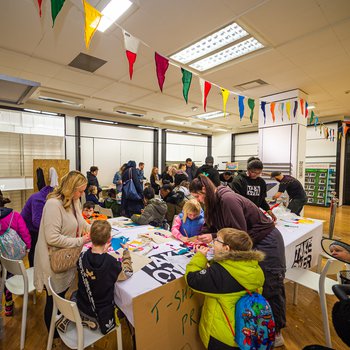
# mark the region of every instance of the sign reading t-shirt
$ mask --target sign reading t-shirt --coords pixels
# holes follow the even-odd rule
[[[247,196],[255,196],[259,197],[260,195],[261,190],[260,186],[248,185],[247,186]]]

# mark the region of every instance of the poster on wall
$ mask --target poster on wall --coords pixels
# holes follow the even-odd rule
[[[226,165],[226,170],[238,170],[238,164],[240,163],[236,162],[227,162]]]

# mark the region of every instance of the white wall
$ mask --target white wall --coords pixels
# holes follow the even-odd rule
[[[252,156],[258,156],[258,152],[259,140],[258,132],[251,132],[253,133],[235,134],[235,151],[234,158],[239,164],[239,169],[246,169],[247,159]]]
[[[232,134],[230,133],[222,133],[218,134],[214,134],[212,137],[212,154],[214,158],[214,162],[219,165],[218,169],[220,169],[224,170],[226,167],[226,162],[231,162],[231,150]]]

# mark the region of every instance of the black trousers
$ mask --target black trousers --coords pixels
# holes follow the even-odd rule
[[[34,266],[34,260],[35,248],[37,243],[38,237],[38,232],[30,231],[31,239],[31,248],[28,254],[29,266],[32,267]]]
[[[300,213],[302,210],[304,206],[307,202],[307,199],[291,199],[288,206],[288,210],[289,208],[293,214],[294,212],[296,215],[300,215]]]

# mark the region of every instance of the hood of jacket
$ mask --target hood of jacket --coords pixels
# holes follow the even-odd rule
[[[180,191],[178,192],[171,191],[165,199],[165,202],[174,204],[178,204],[182,202],[183,201],[185,196],[183,192]]]
[[[159,215],[160,216],[165,216],[165,215],[167,211],[167,207],[166,202],[161,199],[157,198],[154,198],[150,200],[147,206],[150,205],[152,206],[153,210],[155,210]]]
[[[174,192],[183,192],[185,197],[186,197],[190,196],[190,192],[188,188],[183,186],[178,186],[174,188]]]
[[[131,167],[136,168],[136,162],[132,160],[128,161],[128,162],[125,168],[126,169],[131,168],[133,168]]]
[[[13,209],[4,207],[1,207],[0,210],[0,219],[1,219],[5,218],[8,215],[13,211]]]

